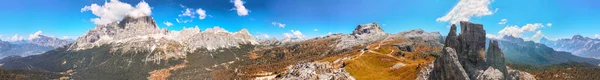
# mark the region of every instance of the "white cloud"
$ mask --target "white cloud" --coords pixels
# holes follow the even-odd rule
[[[501,21],[497,24],[506,24],[507,23],[507,19],[501,19]]]
[[[243,5],[244,3],[244,2],[240,0],[234,0],[233,2],[235,7],[235,11],[236,10],[238,15],[240,16],[244,16],[248,15],[249,11],[248,9],[245,9],[247,8]]]
[[[498,36],[509,35],[516,37],[521,37],[521,34],[524,32],[516,25],[512,26],[508,26],[503,29],[497,33],[501,34]]]
[[[552,27],[552,23],[547,23],[546,26],[551,27]]]
[[[81,12],[90,11],[95,15],[99,17],[100,18],[92,18],[91,21],[98,25],[101,25],[110,23],[116,21],[122,20],[125,16],[135,17],[150,16],[151,14],[151,9],[149,5],[145,2],[143,1],[139,3],[134,7],[132,5],[118,1],[119,0],[112,0],[108,2],[107,2],[103,5],[93,4],[86,6],[81,9]]]
[[[302,34],[303,33],[298,30],[291,30],[291,33],[284,33],[284,37],[289,39],[290,38],[296,38],[302,40],[306,37]]]
[[[318,32],[318,29],[314,29],[315,32]]]
[[[442,22],[448,22],[452,24],[455,24],[461,21],[470,21],[468,20],[472,17],[480,17],[484,16],[491,15],[494,13],[490,11],[488,7],[490,6],[491,2],[488,0],[460,0],[452,9],[451,11],[444,16],[436,19],[438,20],[435,21]]]
[[[595,34],[594,38],[595,37],[596,38],[600,38],[600,34]]]
[[[206,18],[206,11],[200,8],[199,7],[196,11],[196,15],[197,13],[199,15],[199,19],[201,19],[201,20]]]
[[[39,36],[43,34],[41,30],[38,31],[33,34],[30,34],[28,40],[32,40],[38,38],[39,38]]]
[[[183,12],[182,10],[182,14],[178,15],[180,17],[187,16],[193,18],[195,18],[195,16],[193,16],[194,14],[192,11],[194,10],[191,8],[186,8]]]
[[[487,39],[488,38],[495,39],[500,39],[504,36],[498,36],[490,34],[486,34]]]
[[[539,29],[539,28],[543,28],[545,26],[540,23],[535,23],[531,24],[526,24],[524,27],[523,25],[520,29],[517,25],[509,26],[506,27],[497,33],[501,34],[498,36],[509,35],[510,35],[514,37],[521,37],[522,33],[527,32],[533,32]]]
[[[270,38],[270,36],[266,34],[261,34],[261,38],[262,37],[266,39]]]
[[[23,40],[23,37],[22,36],[18,36],[18,34],[15,34],[15,35],[7,39],[7,41],[19,41]]]
[[[545,26],[540,23],[535,23],[533,24],[527,24],[521,28],[523,31],[533,32],[534,31],[538,29],[539,28],[541,28]]]
[[[167,21],[163,23],[168,27],[172,26],[173,24],[170,22]]]
[[[538,40],[542,38],[544,35],[543,35],[541,30],[539,30],[530,38]]]
[[[285,28],[286,24],[285,24],[278,22],[272,22],[272,25],[277,26],[281,28]]]
[[[182,12],[181,10],[181,14],[178,15],[178,18],[176,18],[176,22],[179,23],[186,23],[194,21],[192,19],[196,18],[196,14],[200,20],[206,19],[205,18],[210,15],[208,15],[207,16],[206,11],[201,8],[196,9],[188,8],[187,8],[184,6],[180,4],[180,6],[182,6],[182,8],[185,8]],[[185,17],[190,17],[188,18],[183,18]]]
[[[500,34],[496,36],[496,35],[487,34],[486,37],[490,38],[494,38],[498,39],[502,38],[507,35],[509,35],[515,37],[522,37],[522,34],[528,32],[535,32],[533,36],[531,37],[524,37],[524,39],[530,40],[539,41],[540,38],[544,37],[541,30],[538,30],[545,26],[540,23],[535,23],[531,24],[527,24],[519,28],[517,25],[509,26],[507,26],[503,29],[498,32]],[[534,31],[536,31],[537,29],[537,32]]]

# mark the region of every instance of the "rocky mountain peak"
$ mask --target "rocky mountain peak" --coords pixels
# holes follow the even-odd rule
[[[443,51],[442,55],[435,60],[433,70],[431,75],[429,79],[432,80],[459,80],[482,79],[486,80],[489,79],[494,80],[505,79],[508,77],[513,77],[516,75],[506,75],[510,74],[507,69],[503,53],[499,47],[497,41],[495,40],[490,41],[488,51],[486,56],[485,51],[485,30],[483,30],[483,25],[462,21],[464,22],[460,22],[461,28],[461,34],[458,35],[458,37],[454,37],[456,28],[455,24],[452,26],[447,38],[446,39],[445,47]]]
[[[586,38],[580,35],[575,35],[571,38],[577,40],[585,39]]]
[[[450,47],[456,49],[458,46],[457,36],[456,31],[456,27],[457,29],[456,25],[453,24],[450,29],[450,31],[447,36],[444,44],[445,46],[443,47]]]
[[[356,35],[371,34],[385,34],[385,33],[382,29],[378,24],[377,22],[372,22],[374,23],[364,24],[358,25],[353,32],[352,35]]]
[[[486,36],[485,38],[486,33],[484,29],[482,24],[476,24],[464,21],[460,21],[461,30],[461,34],[459,34],[458,38],[457,38],[459,42],[459,46],[456,50],[459,55],[463,55],[461,59],[465,59],[466,63],[473,63],[473,65],[478,65],[484,61],[485,60],[484,51],[486,43]]]
[[[28,42],[30,43],[43,46],[54,47],[60,47],[68,44],[72,42],[71,41],[59,39],[55,37],[51,37],[43,35],[38,35],[37,34],[38,38],[33,38]]]
[[[130,24],[141,23],[150,24],[150,26],[135,26],[138,27],[142,27],[155,28],[159,28],[156,25],[156,24],[155,20],[151,17],[147,16],[137,17],[126,16],[125,18],[118,23],[120,28],[124,28],[128,25],[126,24]]]
[[[508,75],[508,71],[506,67],[505,59],[504,54],[498,45],[498,41],[496,40],[490,40],[489,43],[488,51],[486,55],[486,59],[487,64],[488,64],[492,67],[499,70],[500,72],[504,73],[505,79]]]

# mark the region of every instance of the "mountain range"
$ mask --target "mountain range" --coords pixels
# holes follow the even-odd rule
[[[600,64],[600,60],[595,59],[576,56],[569,52],[562,51],[558,51],[552,48],[540,43],[536,43],[532,41],[524,41],[523,39],[510,36],[507,36],[500,40],[499,41],[499,42],[503,51],[507,57],[508,61],[517,64],[528,64],[541,66],[555,64],[564,63],[573,61],[574,62],[578,62],[591,64],[596,65]]]
[[[547,45],[549,47],[551,47],[559,51],[563,51],[570,52],[574,55],[583,57],[600,59],[600,39],[596,39],[587,37],[584,37],[580,35],[575,35],[570,39],[566,39],[550,40],[546,38],[542,38],[540,41],[540,43]]]
[[[597,64],[597,60],[573,56],[566,52],[560,52],[536,43],[523,41],[522,39],[508,37],[504,39],[487,41],[483,25],[464,21],[459,23],[461,31],[458,35],[456,25],[451,25],[451,30],[445,38],[438,32],[426,32],[420,29],[406,31],[393,34],[385,33],[377,22],[357,25],[351,34],[335,34],[309,39],[279,39],[255,40],[246,28],[232,33],[217,26],[202,31],[198,28],[186,28],[180,31],[170,31],[158,28],[153,18],[149,16],[133,17],[129,16],[120,21],[102,25],[98,25],[70,44],[66,42],[60,47],[47,51],[42,54],[23,57],[8,57],[0,60],[1,68],[8,70],[38,71],[50,76],[35,77],[43,79],[66,79],[137,80],[141,79],[158,80],[172,79],[176,80],[203,79],[231,80],[236,79],[275,79],[292,80],[305,79],[357,80],[374,79],[399,80],[415,79],[420,80],[497,80],[501,79],[514,80],[530,80],[536,78],[531,73],[516,69],[512,69],[509,65],[515,63],[537,65],[548,65],[571,61],[583,62]],[[53,39],[48,40],[35,40],[27,41],[28,43],[43,42],[55,44],[64,43]]]
[[[43,53],[47,51],[55,49],[59,47],[62,47],[74,41],[70,40],[64,39],[59,39],[55,37],[50,37],[45,35],[39,34],[34,34],[32,38],[26,40],[10,41],[4,41],[0,40],[0,59],[10,56],[16,56],[23,57],[31,55],[35,55]]]

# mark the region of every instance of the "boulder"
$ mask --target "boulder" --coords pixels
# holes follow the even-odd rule
[[[503,77],[502,72],[499,71],[499,70],[492,67],[490,67],[483,72],[484,73],[478,74],[478,75],[476,79],[479,80],[502,80],[504,79],[504,75]]]

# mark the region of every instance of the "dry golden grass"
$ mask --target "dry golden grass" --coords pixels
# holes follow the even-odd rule
[[[392,45],[395,44],[406,42],[406,40],[400,39],[394,39],[390,38],[385,40],[382,42],[378,42],[368,45],[367,48],[370,49],[361,55],[362,52],[358,51],[353,53],[352,55],[347,55],[355,59],[349,60],[345,62],[346,66],[345,68],[352,76],[358,80],[414,80],[418,75],[421,69],[426,66],[431,62],[435,60],[433,56],[426,54],[420,52],[441,52],[441,48],[436,48],[438,47],[420,45],[420,43],[414,44],[415,48],[413,52],[402,52],[406,56],[392,56],[396,53],[401,51]],[[347,56],[335,56],[326,58],[318,61],[327,61],[331,62],[337,59],[342,58]],[[398,63],[406,64],[405,65],[396,69],[391,67]]]

